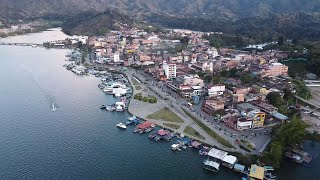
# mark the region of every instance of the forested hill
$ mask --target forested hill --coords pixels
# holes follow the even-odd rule
[[[86,0],[0,0],[0,17],[8,21],[22,19],[30,19],[42,17],[62,19],[65,23],[65,29],[70,32],[75,32],[79,33],[88,32],[95,34],[113,27],[113,23],[118,21],[127,23],[131,21],[130,16],[140,20],[146,20],[173,28],[186,28],[204,31],[220,31],[231,34],[242,35],[251,38],[259,38],[263,41],[266,38],[274,37],[283,35],[289,38],[308,39],[320,39],[319,31],[320,27],[320,0],[191,0]]]
[[[191,0],[193,1],[187,0],[0,0],[0,17],[13,18],[18,18],[39,16],[50,13],[65,14],[76,14],[85,11],[103,11],[107,8],[117,9],[127,13],[137,14],[140,13],[145,14],[154,13],[179,16],[201,16],[213,18],[226,18],[239,19],[247,17],[254,17],[258,16],[263,17],[281,13],[300,12],[310,12],[312,13],[320,11],[320,0]]]
[[[312,40],[320,40],[320,14],[312,14],[300,12],[301,13],[296,13],[278,14],[270,16],[264,17],[249,17],[236,20],[223,20],[214,18],[198,17],[177,17],[162,15],[157,15],[159,14],[149,16],[148,19],[150,22],[160,24],[168,27],[186,29],[190,29],[211,32],[209,31],[217,32],[221,32],[229,34],[245,36],[246,37],[255,39],[259,39],[263,42],[273,40],[270,38],[276,38],[280,36],[284,36],[290,38]]]

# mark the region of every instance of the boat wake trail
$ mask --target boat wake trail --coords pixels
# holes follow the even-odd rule
[[[22,69],[23,69],[31,75],[32,79],[32,80],[35,84],[41,93],[45,98],[48,102],[48,103],[50,106],[51,111],[54,112],[57,110],[58,106],[55,100],[55,97],[51,94],[53,93],[51,93],[44,88],[43,88],[39,82],[39,81],[35,75],[33,74],[32,70],[24,65],[21,65]]]

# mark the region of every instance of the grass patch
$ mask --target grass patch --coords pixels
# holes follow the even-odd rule
[[[140,82],[136,80],[137,79],[132,77],[131,80],[133,84],[133,85],[138,86],[136,85],[140,85]]]
[[[173,129],[179,129],[180,127],[180,125],[175,124],[163,123],[163,125]]]
[[[147,118],[153,119],[157,119],[166,121],[171,122],[183,123],[184,121],[177,115],[168,108],[167,109],[166,107],[152,114],[147,116]]]
[[[183,111],[194,121],[205,131],[213,138],[222,145],[229,148],[233,148],[235,147],[226,140],[222,137],[220,136],[207,126],[200,121],[200,120],[195,117],[190,113],[184,109],[182,108]]]
[[[205,137],[200,134],[200,133],[193,128],[189,126],[188,126],[184,129],[184,133],[198,138],[204,140],[205,140]]]
[[[143,88],[140,86],[135,86],[136,91],[137,90],[141,90]]]

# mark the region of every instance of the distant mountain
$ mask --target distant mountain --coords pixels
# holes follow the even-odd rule
[[[238,19],[246,17],[250,17],[259,16],[263,17],[279,13],[298,12],[310,12],[312,13],[320,11],[320,0],[0,0],[0,17],[13,18],[18,18],[40,16],[48,13],[65,14],[76,14],[85,11],[103,11],[107,8],[116,9],[129,13],[136,14],[140,13],[145,14],[154,13],[179,16],[203,16],[215,18],[234,18]]]
[[[72,34],[93,35],[102,35],[111,30],[117,29],[119,23],[125,24],[132,25],[134,21],[128,16],[118,11],[114,11],[108,10],[107,11],[101,12],[89,12],[89,11],[81,13],[78,14],[65,19],[65,21],[63,24],[63,31],[67,34]]]
[[[43,17],[55,19],[56,18],[66,21],[64,26],[67,31],[81,33],[88,31],[91,33],[97,33],[113,27],[112,23],[117,22],[131,22],[130,16],[135,19],[144,20],[174,28],[175,27],[195,29],[205,31],[220,31],[233,34],[238,34],[255,38],[263,39],[267,36],[276,36],[283,35],[294,38],[320,39],[319,30],[320,0],[0,0],[0,19],[12,20]],[[128,15],[127,17],[123,13]]]

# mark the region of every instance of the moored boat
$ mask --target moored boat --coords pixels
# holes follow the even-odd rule
[[[106,109],[106,106],[105,105],[101,105],[100,108],[101,109]]]
[[[116,126],[121,129],[126,129],[127,128],[126,125],[125,125],[122,123],[118,123]]]
[[[171,147],[172,150],[177,150],[181,151],[180,144],[172,144]]]

